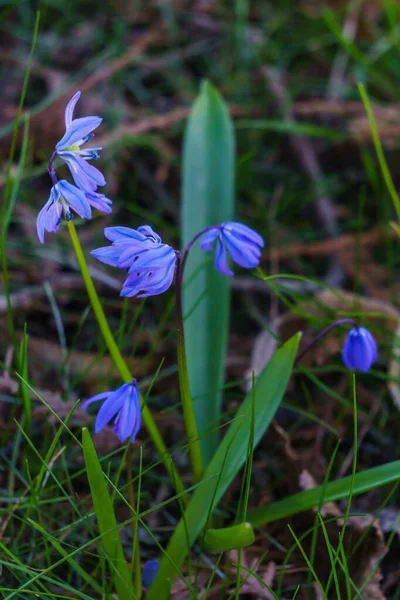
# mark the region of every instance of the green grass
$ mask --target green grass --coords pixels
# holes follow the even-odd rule
[[[173,583],[186,587],[192,597],[241,598],[248,584],[264,586],[277,598],[313,598],[316,583],[324,598],[362,599],[369,581],[359,582],[353,563],[374,536],[372,524],[357,537],[352,529],[353,516],[368,513],[378,523],[385,509],[398,512],[400,471],[397,410],[391,392],[399,383],[393,350],[397,318],[384,307],[340,300],[342,289],[398,307],[398,230],[398,141],[384,125],[383,107],[400,102],[398,8],[394,0],[383,1],[380,16],[367,22],[367,2],[355,2],[340,9],[312,9],[308,3],[222,1],[202,10],[190,6],[178,11],[176,2],[43,2],[7,2],[0,8],[2,105],[0,128],[1,227],[0,332],[0,597],[27,600],[33,597],[99,599],[140,597],[137,562],[132,557],[136,534],[142,568],[148,559],[161,559],[160,572],[147,598],[166,598]],[[75,225],[113,336],[130,369],[137,375],[146,408],[152,416],[168,453],[157,452],[144,427],[132,449],[132,474],[125,474],[126,447],[120,446],[110,430],[104,437],[92,435],[92,419],[79,411],[80,400],[122,384],[98,329],[64,225],[40,247],[34,229],[35,216],[50,194],[46,163],[63,130],[63,103],[76,83],[83,91],[79,116],[97,113],[105,118],[98,138],[104,147],[99,165],[105,173],[114,214]],[[179,397],[173,291],[144,301],[119,299],[120,273],[89,259],[90,249],[104,245],[103,226],[150,224],[171,246],[182,247],[203,220],[201,184],[217,193],[207,195],[209,212],[253,226],[267,241],[261,270],[253,275],[238,268],[229,293],[227,280],[214,285],[212,260],[186,276],[186,345],[192,396],[206,468],[205,479],[194,482]],[[381,357],[370,373],[349,378],[338,356],[345,332],[340,330],[319,346],[312,363],[292,367],[297,338],[283,345],[301,327],[307,339],[344,314],[360,320],[377,335]],[[280,348],[247,397],[242,388],[255,340],[262,330],[269,330]],[[327,222],[318,215],[318,195],[329,197],[339,235],[353,236],[354,244],[336,254]],[[395,527],[384,535],[387,554],[376,559],[387,583],[395,558]],[[203,104],[207,89],[210,106],[198,116],[196,136],[184,113],[174,118],[175,111]],[[313,173],[300,158],[305,137],[319,167]],[[126,61],[126,54],[150,30],[155,36],[144,50]],[[306,467],[318,483],[313,489],[302,490],[297,476]],[[355,36],[342,29],[354,8],[361,22]],[[317,291],[332,289],[340,308],[321,303]],[[377,243],[367,245],[364,236],[379,223],[383,233]],[[274,316],[292,313],[298,321],[275,329]],[[354,132],[363,117],[373,133],[358,140]],[[262,577],[272,559],[278,568],[270,586]],[[335,502],[343,520],[324,512],[325,502]],[[334,283],[328,276],[332,260],[344,273]],[[320,241],[332,245],[318,254],[307,251]],[[173,464],[184,485],[167,475]],[[129,500],[133,488],[140,496],[134,509]],[[346,103],[359,103],[356,111],[345,113]],[[393,586],[385,592],[388,598],[399,596]],[[237,561],[232,561],[231,549],[238,549]],[[205,326],[204,312],[212,317]]]

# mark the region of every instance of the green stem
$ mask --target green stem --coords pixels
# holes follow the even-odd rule
[[[142,593],[141,570],[140,550],[138,536],[138,519],[131,520],[132,538],[132,565],[134,576],[134,586],[137,600],[140,600]],[[128,499],[133,512],[136,514],[136,505],[134,487],[132,476],[132,448],[129,441],[126,458],[126,470],[128,486]]]
[[[181,398],[185,427],[188,439],[189,452],[193,476],[196,483],[202,480],[204,472],[204,466],[200,446],[199,439],[188,377],[185,346],[183,321],[182,298],[182,288],[183,264],[179,265],[180,259],[177,259],[176,287],[176,306],[177,328],[177,353],[179,381]]]
[[[123,358],[111,332],[89,271],[75,227],[72,221],[68,221],[67,224],[73,246],[76,256],[92,307],[100,329],[114,363],[120,374],[122,379],[127,383],[132,382],[132,375]],[[173,463],[169,459],[168,450],[148,407],[143,404],[143,399],[141,396],[142,408],[142,419],[145,426],[164,463],[166,469],[178,494],[183,494],[182,498],[184,503],[188,501],[183,483]]]
[[[377,125],[368,95],[362,83],[358,83],[358,87],[367,116],[375,149],[384,180],[393,202],[394,207],[397,214],[397,217],[400,221],[400,199],[397,193],[381,144]]]

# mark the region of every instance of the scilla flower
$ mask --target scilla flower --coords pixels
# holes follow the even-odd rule
[[[67,164],[77,186],[87,191],[95,191],[98,186],[104,186],[106,182],[101,172],[87,161],[93,159],[99,158],[98,152],[102,148],[82,149],[80,148],[95,135],[90,133],[99,126],[102,121],[102,118],[94,116],[73,119],[73,113],[81,94],[79,90],[68,103],[65,112],[65,124],[66,130],[64,135],[60,141],[56,144],[56,152]]]
[[[221,226],[211,228],[201,237],[200,248],[204,251],[211,251],[215,241],[216,247],[214,258],[216,268],[220,273],[230,276],[234,275],[233,271],[229,268],[227,260],[227,252],[233,261],[240,266],[248,269],[258,266],[261,256],[261,249],[264,245],[264,241],[260,235],[250,228],[242,224],[234,222],[225,222]]]
[[[140,226],[137,230],[126,227],[111,227],[105,228],[104,233],[107,239],[111,241],[113,245],[94,250],[90,253],[103,263],[127,270],[128,276],[122,287],[121,296],[130,297],[136,296],[142,298],[163,293],[170,287],[174,279],[177,257],[175,250],[170,246],[163,243],[160,237],[154,232],[150,226]]]
[[[56,232],[61,222],[62,212],[67,220],[71,220],[73,216],[72,210],[76,212],[80,217],[87,219],[91,219],[91,207],[87,200],[84,192],[68,182],[64,180],[60,180],[51,188],[50,197],[39,213],[37,219],[37,231],[40,242],[44,244],[44,231]]]
[[[83,403],[82,408],[85,409],[94,402],[102,401],[103,403],[98,412],[95,422],[95,433],[100,432],[109,422],[115,418],[114,425],[114,431],[118,436],[121,442],[125,442],[129,437],[131,442],[134,442],[141,425],[141,410],[139,394],[136,384],[136,380],[134,378],[130,384],[126,383],[116,390],[104,392],[96,395],[87,400]]]
[[[375,340],[371,333],[365,327],[354,327],[348,332],[343,349],[342,354],[343,360],[346,367],[353,370],[358,369],[364,372],[368,371],[374,362],[376,361],[378,352]]]
[[[95,192],[86,192],[78,188],[65,180],[59,180],[51,189],[49,199],[39,213],[36,221],[38,237],[41,243],[44,243],[44,231],[57,232],[62,219],[63,212],[67,221],[73,218],[73,211],[78,214],[81,218],[91,219],[91,207],[107,213],[111,213],[111,200],[102,195]]]

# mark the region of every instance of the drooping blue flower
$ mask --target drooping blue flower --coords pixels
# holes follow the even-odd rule
[[[102,121],[102,118],[94,116],[73,119],[73,112],[82,92],[78,91],[68,103],[65,112],[65,123],[66,131],[63,137],[56,145],[56,152],[67,164],[77,186],[87,191],[95,191],[98,186],[104,186],[106,182],[101,172],[87,161],[99,158],[98,152],[102,148],[82,149],[80,147],[94,137],[92,131],[98,127]]]
[[[41,243],[44,243],[44,231],[56,232],[60,226],[63,210],[67,221],[73,218],[72,209],[81,217],[87,219],[91,219],[91,208],[84,192],[68,182],[64,180],[60,180],[51,188],[50,195],[48,200],[39,213],[36,222],[38,236]]]
[[[60,180],[51,188],[50,195],[48,200],[39,213],[36,221],[38,237],[41,243],[44,243],[44,231],[56,233],[61,222],[63,211],[66,219],[70,221],[73,217],[72,209],[82,218],[91,219],[91,207],[106,213],[110,213],[112,201],[104,195],[93,192],[86,192],[65,180]]]
[[[158,572],[160,564],[159,560],[149,560],[144,564],[142,572],[142,585],[146,588],[150,587],[154,581]]]
[[[343,360],[346,367],[353,370],[358,369],[363,372],[367,372],[377,359],[378,351],[376,342],[369,330],[364,327],[354,327],[348,332],[343,349],[342,354]]]
[[[137,230],[126,227],[109,227],[104,230],[106,238],[112,242],[111,246],[99,248],[91,252],[94,257],[106,264],[127,270],[128,276],[123,285],[120,295],[126,297],[136,296],[140,298],[161,294],[171,286],[174,278],[177,258],[175,250],[170,246],[163,243],[159,235],[154,232],[149,225],[140,226]]]
[[[133,443],[138,433],[141,425],[141,410],[139,393],[136,384],[136,380],[132,380],[132,383],[125,383],[121,387],[114,391],[107,391],[96,395],[90,398],[83,403],[82,408],[85,409],[94,402],[102,401],[103,403],[98,412],[95,422],[95,433],[100,432],[109,422],[115,418],[113,430],[118,436],[121,442],[125,442],[129,438]]]
[[[233,271],[229,268],[227,260],[227,252],[235,263],[244,268],[253,268],[259,265],[261,254],[261,249],[264,245],[264,241],[260,235],[250,228],[240,223],[232,222],[224,222],[221,226],[209,229],[201,238],[200,247],[203,251],[211,251],[216,240],[216,249],[214,257],[215,266],[218,271],[224,275],[233,276]]]

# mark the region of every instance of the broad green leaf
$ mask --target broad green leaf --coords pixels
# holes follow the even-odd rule
[[[85,463],[91,494],[104,552],[107,557],[118,598],[120,600],[130,600],[136,597],[133,587],[131,575],[125,558],[120,538],[119,531],[115,516],[112,502],[108,492],[106,480],[89,433],[87,429],[83,427],[82,432],[82,439]]]
[[[289,496],[281,500],[255,510],[248,514],[248,521],[255,526],[264,525],[303,511],[308,510],[319,505],[321,501],[321,495],[323,492],[323,503],[334,501],[348,497],[350,490],[352,477],[348,476],[339,480],[330,482],[325,485],[325,491],[323,485],[318,486],[313,489]],[[353,496],[369,491],[370,489],[394,482],[400,479],[400,459],[356,474],[354,480],[354,487],[352,491]]]
[[[230,296],[230,278],[217,273],[210,254],[202,252],[197,244],[191,249],[185,273],[183,300],[185,318],[185,338],[189,379],[199,436],[203,436],[201,447],[204,463],[208,464],[218,444],[218,433],[214,430],[220,425],[221,405],[228,331]],[[184,139],[182,184],[182,249],[203,228],[234,219],[234,137],[232,124],[225,104],[216,89],[209,82],[204,82],[188,121]]]
[[[252,392],[250,391],[237,413],[206,471],[203,482],[197,488],[189,504],[184,516],[179,523],[166,550],[166,554],[162,560],[156,579],[146,596],[146,600],[163,600],[168,597],[170,586],[187,553],[187,543],[192,544],[206,524],[210,514],[217,505],[228,487],[243,465],[248,454],[249,437],[252,425]],[[254,446],[256,446],[272,420],[280,404],[291,373],[301,334],[296,334],[277,351],[268,363],[256,383],[254,419]]]

